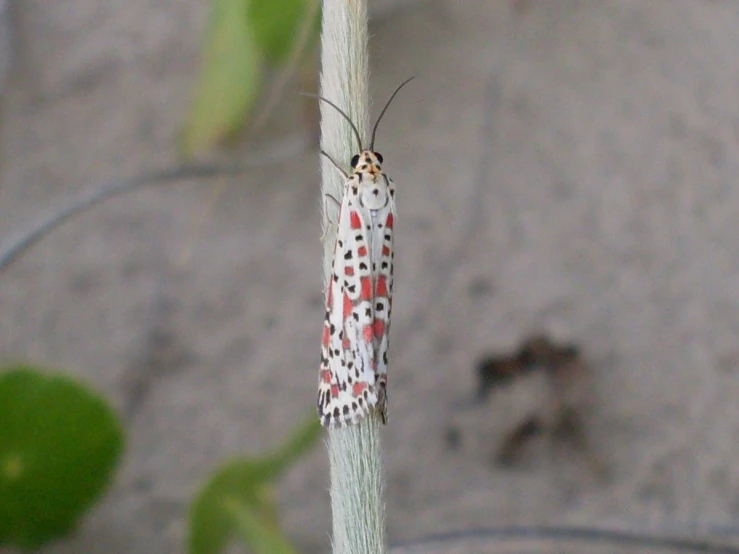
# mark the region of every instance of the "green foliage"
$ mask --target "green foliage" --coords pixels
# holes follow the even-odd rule
[[[78,519],[109,483],[123,448],[123,432],[115,415],[104,399],[67,376],[46,374],[25,366],[8,367],[0,375],[0,544],[32,549],[70,532],[76,526]]]
[[[296,41],[315,0],[212,0],[211,13],[202,55],[202,65],[199,79],[181,139],[181,151],[187,157],[197,151],[210,148],[230,138],[245,125],[254,107],[262,86],[265,67],[280,67],[289,61],[296,47]],[[317,31],[319,21],[317,17],[312,33]]]
[[[232,539],[237,538],[255,554],[293,554],[295,550],[280,531],[273,491],[273,482],[299,457],[313,445],[321,434],[321,428],[313,414],[277,452],[265,457],[234,460],[215,473],[195,498],[191,507],[189,549],[189,554],[219,554],[228,546]]]
[[[292,51],[301,26],[310,9],[306,0],[249,0],[247,11],[247,20],[254,33],[259,49],[269,62],[275,65],[280,65],[288,60]]]
[[[261,61],[252,29],[246,22],[245,0],[212,0],[211,14],[199,81],[183,135],[181,147],[186,156],[198,150],[207,148],[229,137],[241,127],[257,98],[261,83]]]

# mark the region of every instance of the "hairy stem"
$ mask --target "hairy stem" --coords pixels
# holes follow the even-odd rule
[[[379,428],[381,424],[375,412],[358,424],[328,431],[328,446],[331,476],[331,495],[333,522],[333,550],[335,554],[382,554],[386,553],[384,489]],[[335,103],[351,118],[366,143],[369,124],[368,88],[368,41],[366,0],[323,0],[321,45],[322,51],[321,95]],[[325,103],[321,103],[321,148],[340,163],[346,163],[359,149],[351,127],[337,111]],[[343,177],[329,161],[321,156],[322,172],[321,203],[323,207],[324,245],[324,278],[328,280],[335,241],[335,230],[331,223],[338,220],[334,203],[324,201],[329,197],[341,199],[343,195]]]

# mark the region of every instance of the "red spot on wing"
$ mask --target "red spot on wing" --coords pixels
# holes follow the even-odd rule
[[[354,274],[354,268],[351,266],[345,266],[345,272],[344,270],[345,275],[349,276],[353,276]]]
[[[345,295],[344,293],[343,310],[343,317],[344,319],[348,318],[351,314],[353,308],[353,304],[351,300],[346,293]]]
[[[394,218],[392,213],[388,215],[386,222],[386,228],[391,229],[393,228]]]
[[[390,250],[388,246],[383,246],[382,251],[382,256],[385,257],[389,257],[390,255]]]
[[[359,229],[362,227],[361,220],[357,212],[353,211],[351,212],[350,213],[350,225],[352,229]]]
[[[363,331],[363,335],[364,341],[368,344],[372,344],[373,338],[373,329],[372,325],[368,325],[364,327]]]
[[[364,246],[360,246],[357,251],[357,255],[360,257],[366,257],[367,255],[367,248]]]
[[[378,279],[376,289],[376,297],[387,297],[388,295],[386,277],[384,276],[379,276]]]
[[[374,322],[374,336],[379,339],[385,335],[385,322],[381,320],[377,319]]]
[[[339,389],[338,385],[334,384],[335,385],[331,385],[331,395],[334,399],[335,398],[339,396]]]
[[[357,382],[353,384],[352,388],[352,392],[354,397],[358,397],[368,388],[368,384],[363,382]]]
[[[361,279],[361,289],[360,300],[370,300],[372,297],[372,285],[371,280],[368,276]]]
[[[320,380],[325,383],[330,383],[331,379],[331,371],[329,370],[321,370],[320,373]]]
[[[322,342],[322,346],[324,347],[328,347],[329,343],[329,327],[325,324],[323,330]]]

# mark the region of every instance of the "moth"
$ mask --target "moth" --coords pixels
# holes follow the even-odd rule
[[[320,423],[326,427],[341,427],[358,423],[375,409],[383,423],[387,422],[387,386],[388,348],[393,286],[394,226],[396,211],[394,182],[382,171],[383,156],[374,150],[377,128],[394,97],[412,78],[398,86],[385,105],[373,128],[369,148],[364,148],[358,129],[346,113],[328,99],[317,97],[337,110],[349,123],[359,146],[359,153],[351,158],[351,172],[346,172],[325,152],[321,152],[342,174],[345,180],[337,224],[337,233],[330,276],[327,286],[319,372],[317,407]]]

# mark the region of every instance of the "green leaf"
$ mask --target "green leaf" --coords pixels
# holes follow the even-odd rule
[[[266,553],[288,554],[295,551],[279,530],[276,507],[271,493],[273,481],[312,446],[321,434],[321,427],[312,413],[310,418],[305,424],[300,426],[289,440],[273,454],[260,458],[233,460],[217,471],[198,494],[191,505],[189,547],[190,554],[218,554],[226,548],[232,539],[238,537],[255,553]]]
[[[262,463],[271,470],[273,477],[277,477],[283,472],[297,459],[312,448],[315,443],[322,434],[323,430],[315,415],[311,414],[302,425],[297,428],[283,446],[278,449],[271,455],[263,460]]]
[[[288,60],[293,51],[295,42],[304,23],[304,18],[309,16],[308,0],[248,0],[247,19],[250,24],[257,44],[263,54],[272,65],[279,65]],[[319,29],[316,24],[315,29]]]
[[[261,554],[292,554],[296,551],[282,534],[277,521],[275,505],[271,489],[265,488],[259,506],[253,506],[237,497],[225,498],[223,504],[225,512],[229,514],[235,529],[244,544],[249,546],[254,553]]]
[[[255,103],[262,83],[261,56],[246,15],[248,0],[213,0],[198,84],[181,139],[181,150],[187,157],[197,151],[210,148],[227,139],[243,126]]]
[[[45,374],[28,367],[12,367],[0,374],[0,544],[11,545],[26,549],[36,548],[73,530],[81,516],[109,483],[123,447],[123,431],[113,412],[105,400],[69,377],[57,374]]]

